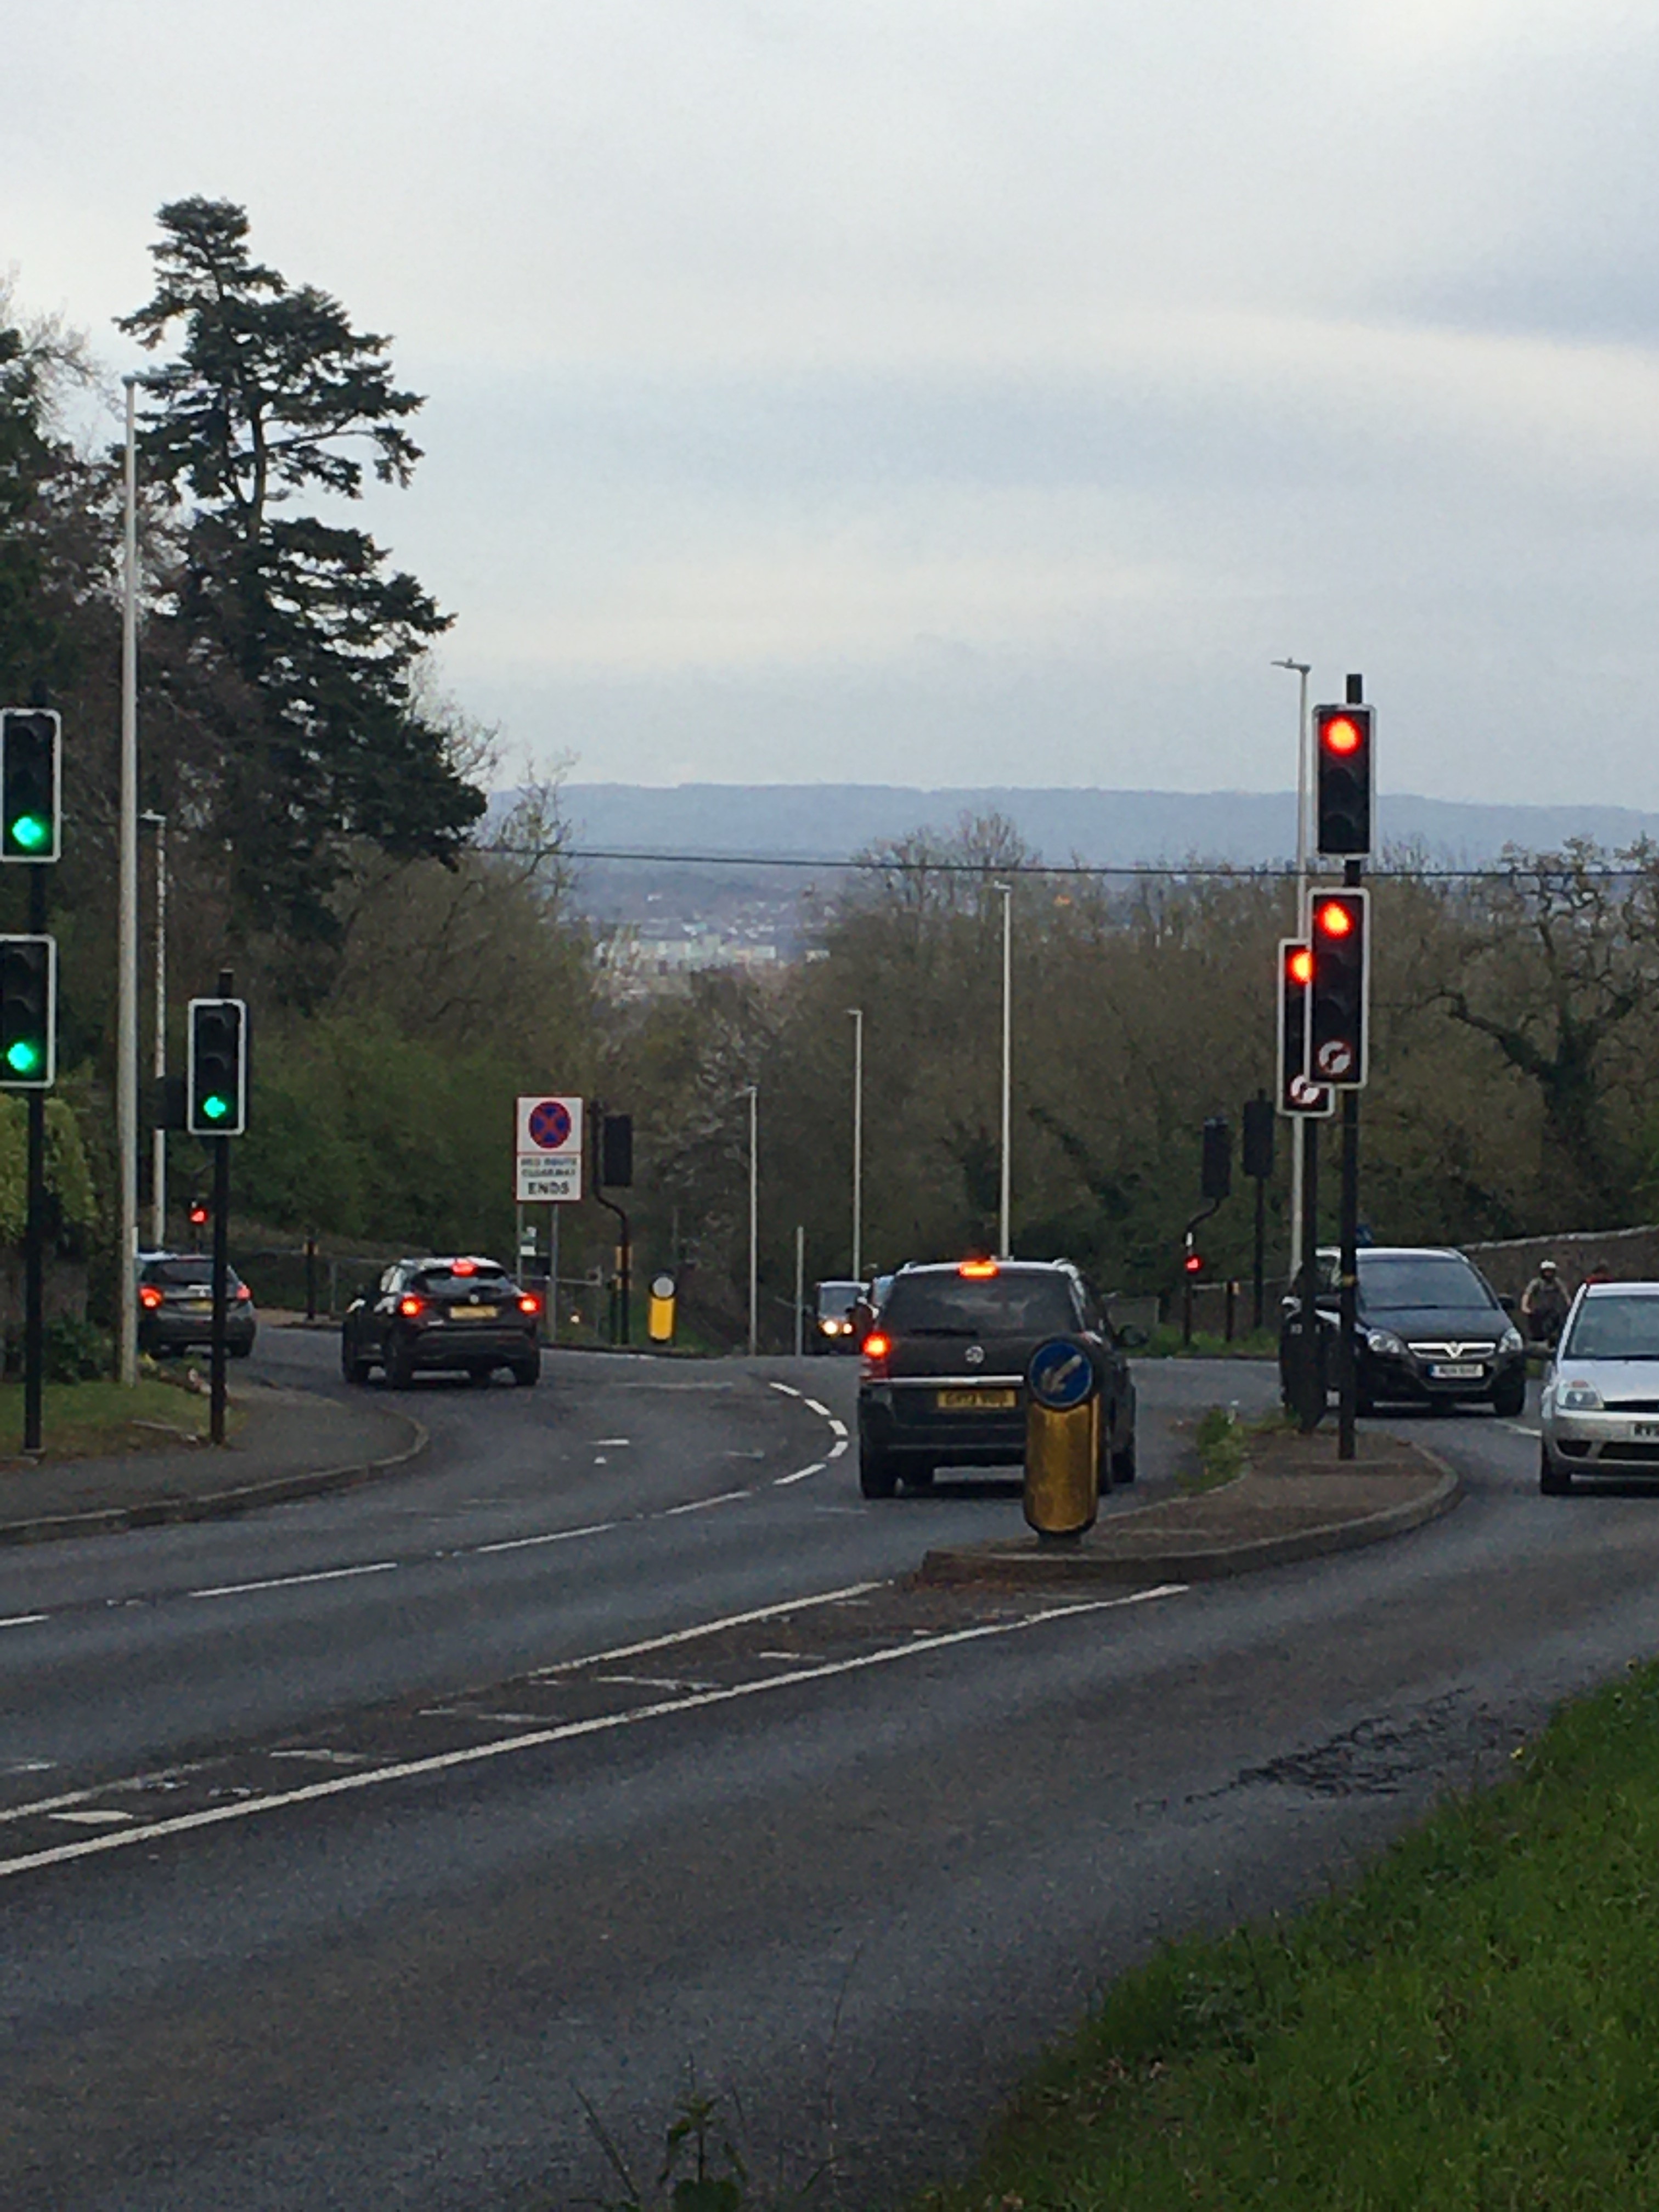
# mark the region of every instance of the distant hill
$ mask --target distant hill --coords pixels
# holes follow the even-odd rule
[[[923,827],[948,831],[963,814],[1001,813],[1043,859],[1107,866],[1201,860],[1251,865],[1294,859],[1294,794],[1245,793],[1186,793],[1082,788],[922,788],[862,785],[684,785],[665,787],[594,783],[568,786],[564,799],[578,845],[590,849],[759,855],[828,860],[849,857],[871,844]],[[1510,845],[1549,850],[1579,835],[1612,849],[1659,834],[1659,816],[1610,806],[1545,806],[1447,802],[1407,794],[1386,794],[1378,802],[1382,839],[1389,847],[1417,847],[1442,865],[1480,864]]]

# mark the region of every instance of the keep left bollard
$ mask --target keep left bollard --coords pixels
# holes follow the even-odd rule
[[[1097,1376],[1087,1346],[1062,1337],[1042,1344],[1030,1358],[1026,1376],[1026,1435],[1023,1502],[1025,1520],[1041,1539],[1065,1540],[1080,1538],[1097,1518],[1099,1471],[1099,1407]]]

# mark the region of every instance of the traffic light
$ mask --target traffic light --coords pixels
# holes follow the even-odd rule
[[[1320,706],[1314,714],[1316,775],[1316,850],[1329,856],[1364,857],[1372,851],[1374,709],[1366,705]]]
[[[16,863],[52,863],[60,858],[61,726],[59,715],[52,710],[9,708],[0,712],[0,860]]]
[[[1188,1277],[1195,1277],[1201,1273],[1205,1263],[1201,1255],[1195,1249],[1188,1249],[1183,1260],[1183,1271]]]
[[[1226,1199],[1231,1192],[1231,1142],[1230,1125],[1224,1116],[1212,1116],[1203,1123],[1202,1138],[1201,1194],[1205,1199],[1218,1201]]]
[[[199,1136],[230,1136],[243,1133],[246,1127],[246,1088],[247,1028],[246,1002],[237,999],[198,999],[190,1000],[186,1086],[186,1126],[190,1133]]]
[[[54,939],[43,935],[0,936],[0,1089],[45,1090],[52,1086],[55,1075],[56,946]]]
[[[210,1208],[203,1202],[198,1200],[191,1203],[188,1210],[188,1222],[192,1228],[199,1228],[206,1225],[210,1218]]]
[[[1360,1087],[1366,1080],[1366,1016],[1369,989],[1369,892],[1360,888],[1316,892],[1312,899],[1310,937],[1313,971],[1309,994],[1309,1072],[1316,1081],[1343,1088]]]
[[[605,1114],[601,1121],[601,1169],[599,1180],[603,1188],[628,1188],[632,1184],[632,1123],[630,1115]]]
[[[1279,948],[1279,985],[1278,1004],[1278,1028],[1279,1085],[1278,1111],[1289,1115],[1328,1116],[1334,1112],[1336,1099],[1329,1088],[1310,1078],[1307,1024],[1308,1006],[1314,965],[1311,946],[1304,939],[1281,940]]]

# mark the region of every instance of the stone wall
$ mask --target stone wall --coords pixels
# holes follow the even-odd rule
[[[1575,1291],[1591,1267],[1603,1266],[1615,1280],[1659,1281],[1659,1224],[1649,1224],[1620,1231],[1595,1233],[1577,1233],[1468,1244],[1462,1248],[1500,1293],[1518,1297],[1544,1258],[1554,1259],[1568,1293]]]

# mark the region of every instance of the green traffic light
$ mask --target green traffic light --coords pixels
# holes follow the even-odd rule
[[[204,1097],[201,1103],[201,1110],[204,1117],[211,1121],[216,1121],[224,1118],[230,1110],[229,1101],[216,1092]]]
[[[25,812],[15,817],[10,824],[9,832],[13,844],[28,852],[40,851],[51,842],[51,824],[38,814]]]
[[[5,1055],[6,1063],[17,1076],[27,1076],[37,1072],[42,1062],[43,1054],[38,1043],[30,1039],[17,1039],[8,1049]]]

